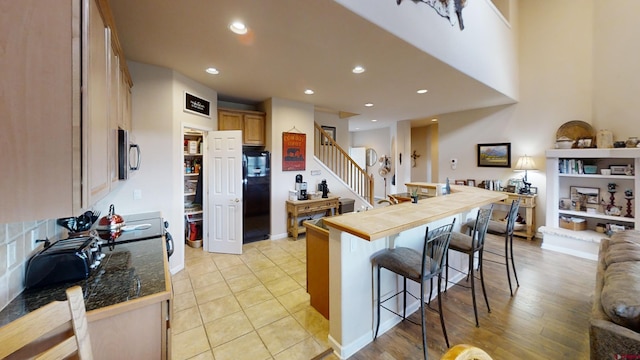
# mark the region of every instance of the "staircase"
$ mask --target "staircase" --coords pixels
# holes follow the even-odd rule
[[[374,185],[373,178],[366,173],[366,171],[353,161],[349,155],[332,139],[330,135],[323,130],[319,124],[315,123],[314,140],[314,155],[338,177],[358,195],[371,204],[373,204]]]

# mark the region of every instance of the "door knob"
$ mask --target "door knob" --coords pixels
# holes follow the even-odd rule
[[[234,201],[237,203],[240,201],[237,197]]]

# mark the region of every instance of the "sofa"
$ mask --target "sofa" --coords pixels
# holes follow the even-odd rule
[[[634,359],[640,359],[640,231],[634,230],[628,230],[613,234],[610,239],[602,239],[599,248],[595,290],[589,330],[591,360]]]

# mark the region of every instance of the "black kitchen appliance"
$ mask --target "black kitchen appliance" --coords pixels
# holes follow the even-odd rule
[[[298,200],[307,200],[307,183],[302,181],[303,179],[302,175],[301,174],[297,174],[296,176],[296,180],[295,189],[298,195]]]
[[[267,239],[270,237],[270,153],[266,151],[250,149],[244,149],[243,155],[243,243],[247,243]]]
[[[91,273],[97,269],[105,255],[102,252],[101,244],[103,243],[94,230],[85,235],[59,240],[53,243],[46,241],[44,249],[39,252],[30,259],[28,263],[25,275],[25,288],[41,287],[61,282],[79,280],[88,278]]]

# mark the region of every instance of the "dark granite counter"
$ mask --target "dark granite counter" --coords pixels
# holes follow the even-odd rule
[[[105,256],[99,269],[87,279],[79,281],[63,283],[35,289],[26,290],[6,306],[0,313],[0,326],[4,325],[31,311],[35,310],[55,300],[66,300],[65,289],[77,285],[82,287],[85,299],[85,304],[88,315],[92,311],[104,308],[167,291],[168,285],[165,280],[165,246],[164,237],[146,240],[128,243],[120,243],[111,247],[103,246],[102,250]]]

